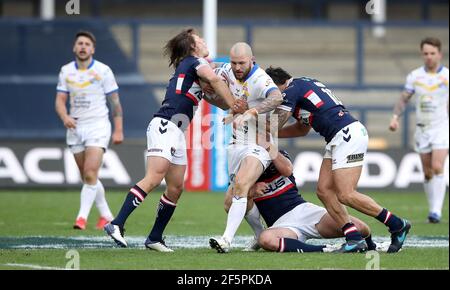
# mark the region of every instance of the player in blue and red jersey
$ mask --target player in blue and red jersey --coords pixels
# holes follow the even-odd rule
[[[236,102],[228,87],[214,72],[205,58],[209,54],[208,49],[203,39],[199,37],[196,31],[191,28],[183,31],[168,41],[165,47],[165,55],[169,56],[171,66],[176,69],[170,81],[161,107],[150,122],[147,131],[147,170],[144,178],[131,188],[116,218],[104,227],[106,232],[120,247],[126,247],[127,244],[123,236],[125,222],[133,210],[144,200],[148,193],[159,186],[164,177],[167,184],[166,189],[160,200],[154,225],[145,243],[146,248],[164,252],[171,252],[172,250],[166,246],[162,238],[162,234],[174,211],[178,200],[183,190],[187,162],[185,137],[183,131],[188,127],[199,102],[202,98],[202,90],[200,86],[200,80],[211,86],[220,98],[216,103],[220,103],[223,109],[233,108],[234,112],[244,112],[246,102]]]
[[[268,251],[289,252],[321,252],[333,250],[323,245],[312,245],[304,242],[309,239],[336,238],[345,236],[337,223],[324,208],[305,201],[299,193],[293,173],[293,167],[288,153],[283,150],[277,151],[271,150],[272,162],[251,189],[248,203],[255,204],[269,229],[256,233],[259,246]],[[370,250],[375,250],[376,246],[371,237],[369,228],[365,223],[354,217],[350,216],[351,220],[363,234]],[[226,206],[230,205],[230,199],[228,195]],[[257,249],[253,244],[253,250]]]
[[[342,246],[341,252],[359,252],[367,250],[367,246],[359,231],[351,221],[348,213],[343,205],[349,206],[367,215],[374,217],[388,227],[391,234],[391,244],[388,250],[389,253],[398,252],[401,248],[411,227],[409,222],[396,216],[380,206],[371,198],[356,191],[368,145],[368,134],[366,128],[350,114],[341,101],[322,83],[315,79],[303,77],[294,79],[287,72],[280,68],[268,68],[266,71],[283,92],[284,101],[273,114],[278,114],[278,128],[282,127],[291,115],[297,119],[297,123],[282,128],[279,132],[279,138],[290,138],[305,135],[311,127],[326,139],[327,143],[318,181],[317,194],[325,206],[328,212],[341,227],[346,237],[347,242]]]

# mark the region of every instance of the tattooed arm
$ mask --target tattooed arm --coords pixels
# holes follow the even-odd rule
[[[117,92],[113,92],[107,96],[110,104],[114,122],[114,129],[112,137],[112,140],[113,144],[118,144],[122,143],[124,138],[123,131],[123,118],[122,107],[120,102],[119,95]]]
[[[280,90],[279,89],[275,89],[271,91],[270,90],[269,94],[265,100],[255,107],[246,111],[243,115],[238,117],[236,121],[237,126],[242,126],[244,122],[245,122],[253,118],[257,118],[258,114],[269,112],[274,110],[283,102],[283,98]]]
[[[270,121],[270,125],[265,128],[270,128],[270,132],[273,137],[278,136],[278,132],[282,129],[284,125],[292,115],[293,114],[289,111],[284,110],[277,107],[271,116]],[[274,117],[276,118],[274,120],[273,116]]]
[[[273,90],[269,92],[269,94],[266,99],[259,104],[255,108],[258,114],[269,112],[274,110],[283,102],[283,98],[280,90],[278,89],[273,89]]]
[[[407,104],[413,95],[413,92],[403,91],[399,100],[396,104],[394,108],[394,113],[391,120],[389,127],[390,131],[395,131],[398,129],[399,125],[399,118],[404,111]]]

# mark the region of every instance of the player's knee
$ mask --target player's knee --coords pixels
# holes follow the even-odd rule
[[[354,196],[353,192],[339,192],[337,196],[340,203],[344,204],[344,205],[348,206],[352,205]]]
[[[95,184],[97,180],[97,171],[95,170],[90,169],[86,169],[85,171],[84,169],[82,176],[83,174],[83,179],[84,183],[91,184]]]
[[[184,189],[183,183],[179,185],[172,185],[167,187],[167,197],[172,201],[176,203],[181,195]]]
[[[434,162],[432,165],[431,172],[432,170],[433,175],[439,175],[443,173],[443,164],[440,162]]]
[[[233,194],[242,197],[246,197],[250,188],[250,186],[249,182],[244,180],[240,178],[236,178],[235,181],[234,186],[234,190]]]
[[[271,251],[277,251],[278,249],[278,241],[279,239],[277,238],[272,234],[268,231],[263,231],[260,235],[258,239],[258,242],[261,247],[266,250]]]
[[[318,186],[316,193],[318,197],[321,201],[323,201],[327,199],[328,189],[322,186]]]

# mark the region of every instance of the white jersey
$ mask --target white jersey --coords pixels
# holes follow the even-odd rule
[[[62,67],[59,75],[59,79],[56,91],[69,93],[70,99],[70,116],[77,119],[77,121],[84,121],[96,118],[108,118],[108,108],[106,102],[107,95],[118,90],[118,86],[115,80],[112,70],[106,65],[98,61],[93,59],[87,69],[79,69],[75,60],[63,66]]]
[[[416,116],[417,124],[428,127],[429,126],[433,127],[448,124],[449,120],[448,112],[449,92],[449,71],[447,67],[441,66],[437,73],[431,73],[426,71],[425,67],[421,67],[414,70],[408,75],[405,86],[405,90],[410,93],[414,93],[416,97]]]
[[[222,77],[227,82],[230,89],[235,98],[243,99],[247,101],[249,108],[254,108],[266,99],[270,91],[278,88],[268,74],[256,64],[253,67],[244,81],[237,80],[234,75],[230,64],[226,63],[219,68],[215,73]],[[233,139],[240,142],[251,143],[256,143],[256,139],[247,135],[250,131],[249,135],[256,132],[256,128],[254,122],[249,122],[249,125],[241,128],[234,128],[233,133]]]

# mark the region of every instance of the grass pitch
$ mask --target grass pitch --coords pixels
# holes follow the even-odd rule
[[[237,234],[236,247],[231,253],[221,255],[208,248],[208,237],[222,234],[226,223],[226,215],[223,209],[223,193],[184,193],[178,204],[177,209],[165,232],[167,244],[175,249],[175,253],[160,253],[143,249],[143,243],[153,224],[157,203],[161,193],[151,193],[145,201],[130,217],[126,225],[126,235],[130,240],[131,248],[121,249],[114,247],[114,243],[105,237],[103,232],[95,229],[98,213],[94,206],[89,218],[87,231],[76,231],[71,228],[79,207],[79,191],[1,191],[0,196],[0,269],[62,269],[71,264],[74,250],[79,254],[80,269],[335,269],[367,269],[375,257],[370,254],[335,254],[313,253],[308,254],[256,252],[252,253],[242,252],[241,247],[251,238],[251,230],[244,220]],[[406,244],[404,250],[396,254],[379,253],[380,269],[449,269],[448,226],[448,199],[446,199],[443,218],[440,224],[430,224],[426,223],[427,203],[424,193],[368,193],[378,202],[396,214],[410,220],[413,226]],[[387,229],[376,220],[351,210],[349,212],[367,222],[372,229],[375,242],[386,241],[388,237]],[[107,198],[113,213],[117,213],[125,197],[126,192],[107,192]],[[303,194],[305,199],[320,205],[315,194]],[[339,243],[343,240],[336,240],[332,243]]]

